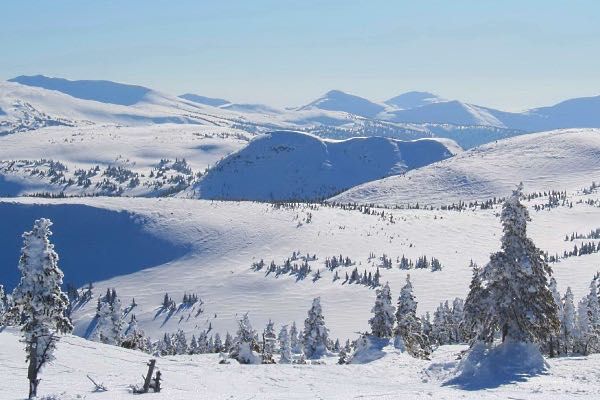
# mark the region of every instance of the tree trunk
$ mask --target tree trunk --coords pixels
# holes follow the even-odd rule
[[[148,370],[144,383],[143,389],[143,393],[147,393],[150,387],[151,381],[151,380],[155,366],[156,360],[152,358],[148,364]]]
[[[29,394],[28,398],[31,399],[37,396],[37,387],[39,383],[39,379],[37,377],[38,372],[37,363],[37,342],[30,343],[29,358],[28,374],[29,384]]]

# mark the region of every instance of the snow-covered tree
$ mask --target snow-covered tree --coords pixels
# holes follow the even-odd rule
[[[305,327],[303,334],[303,347],[304,353],[307,358],[318,358],[322,356],[326,353],[327,349],[328,329],[326,328],[319,297],[314,299],[306,320],[304,325]]]
[[[146,346],[146,340],[144,332],[141,328],[139,328],[135,314],[132,314],[130,321],[126,330],[125,329],[124,338],[121,344],[122,347],[144,351],[147,351]]]
[[[0,327],[2,327],[6,325],[6,318],[8,311],[8,301],[6,293],[5,293],[3,285],[0,284]]]
[[[96,325],[90,339],[107,344],[116,345],[121,345],[123,337],[122,333],[123,325],[123,315],[121,307],[121,302],[115,291],[108,290],[106,296],[100,299],[99,298],[98,309],[96,315]]]
[[[199,354],[198,347],[198,342],[195,335],[192,335],[192,338],[191,338],[189,347],[188,352],[192,355]]]
[[[557,308],[547,284],[552,271],[543,254],[526,235],[526,225],[530,218],[527,209],[520,201],[522,194],[522,184],[512,194],[503,204],[501,215],[503,230],[500,251],[491,255],[490,260],[480,272],[481,288],[477,296],[469,296],[468,300],[472,303],[467,309],[480,309],[482,314],[469,316],[476,324],[479,338],[488,343],[493,342],[496,332],[500,331],[503,343],[506,339],[513,342],[545,342],[551,332],[555,332],[559,327]]]
[[[427,358],[429,354],[429,347],[427,339],[422,333],[420,319],[416,316],[417,303],[412,292],[412,284],[410,281],[410,275],[407,275],[405,286],[401,290],[397,305],[396,314],[397,325],[395,331],[396,341],[396,347],[400,348],[415,357],[422,358]]]
[[[290,342],[292,353],[293,353],[297,354],[302,352],[302,346],[299,333],[295,322],[292,322],[289,333],[290,333]]]
[[[224,351],[224,346],[222,342],[220,334],[217,332],[214,337],[214,352],[219,353],[223,351]]]
[[[233,343],[233,339],[230,333],[228,332],[226,332],[226,336],[223,345],[224,348],[223,351],[228,352],[231,350]]]
[[[71,332],[73,328],[70,321],[65,315],[69,304],[67,295],[61,289],[63,274],[58,265],[58,256],[49,240],[51,221],[43,218],[35,221],[32,231],[23,233],[24,240],[18,267],[21,274],[20,282],[13,292],[13,300],[22,318],[22,331],[27,352],[29,388],[29,398],[36,397],[39,380],[38,375],[42,367],[54,358],[54,351],[60,334]]]
[[[278,337],[280,358],[279,363],[288,364],[292,362],[292,355],[290,337],[288,332],[287,325],[281,327]]]
[[[230,350],[230,356],[242,364],[251,364],[260,363],[260,358],[256,353],[259,349],[256,339],[256,332],[252,327],[247,313],[238,321],[238,331]]]
[[[377,337],[386,338],[392,337],[395,318],[395,310],[392,304],[390,289],[389,284],[387,283],[382,287],[378,289],[377,288],[375,304],[371,311],[373,313],[373,317],[369,321],[372,334]]]
[[[560,354],[561,349],[560,336],[560,322],[563,318],[563,306],[561,296],[558,290],[556,281],[553,277],[550,278],[548,287],[552,295],[553,300],[556,305],[557,311],[557,316],[559,321],[559,325],[555,331],[550,333],[549,338],[548,349],[550,357],[554,357],[555,353]]]
[[[570,287],[568,287],[562,301],[562,314],[560,334],[564,354],[567,354],[571,351],[573,351],[573,343],[576,331],[576,312],[574,302],[574,297]]]
[[[156,353],[161,356],[171,355],[175,354],[173,340],[172,336],[168,333],[164,333],[162,340],[159,341],[156,346]]]
[[[189,353],[188,352],[188,345],[187,340],[185,334],[180,328],[174,336],[173,341],[174,353],[180,355]]]
[[[274,326],[273,321],[269,320],[265,329],[263,332],[263,340],[262,363],[265,364],[271,364],[275,363],[273,356],[276,350],[276,346],[277,340]]]
[[[451,320],[451,341],[456,344],[463,343],[467,340],[468,333],[465,332],[461,322],[464,320],[464,300],[460,298],[455,298],[452,303]]]

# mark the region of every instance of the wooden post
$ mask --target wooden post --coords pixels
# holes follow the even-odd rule
[[[153,388],[154,392],[156,393],[160,392],[161,388],[160,384],[161,378],[161,372],[159,371],[157,371],[156,376],[154,379]]]
[[[156,361],[155,359],[151,359],[147,365],[148,365],[148,371],[146,376],[145,379],[142,391],[142,393],[147,393],[150,387],[153,373],[155,367]]]

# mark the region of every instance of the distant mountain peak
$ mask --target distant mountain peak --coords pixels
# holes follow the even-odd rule
[[[369,118],[372,118],[381,112],[385,110],[385,106],[370,101],[370,100],[338,90],[330,90],[322,96],[310,103],[300,108],[302,110],[315,108],[324,110],[345,112]]]
[[[215,98],[203,96],[191,93],[187,93],[177,96],[180,98],[197,103],[211,106],[218,107],[225,105],[232,103],[227,100],[219,98]]]
[[[15,82],[23,85],[58,91],[79,99],[96,101],[104,103],[123,105],[127,106],[136,104],[144,99],[151,89],[142,86],[126,84],[103,80],[71,80],[60,78],[49,77],[42,75],[27,76],[23,75],[8,80],[11,82]]]
[[[434,94],[428,92],[418,91],[410,91],[394,97],[385,101],[385,104],[395,107],[403,109],[410,109],[415,108],[434,103],[445,101],[445,100],[438,96]]]

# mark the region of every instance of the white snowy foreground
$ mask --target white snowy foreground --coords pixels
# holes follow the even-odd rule
[[[585,357],[567,357],[547,360],[547,369],[544,374],[495,382],[481,382],[485,390],[475,390],[444,384],[451,378],[457,363],[456,356],[465,346],[443,346],[434,352],[431,361],[419,360],[385,347],[384,357],[367,364],[349,365],[336,365],[336,358],[326,359],[327,365],[239,365],[234,361],[230,364],[218,364],[218,356],[214,354],[164,357],[156,361],[164,380],[163,390],[158,394],[140,395],[155,399],[396,399],[508,399],[550,399],[597,398],[600,394],[600,355],[596,354]],[[140,385],[150,356],[143,353],[89,341],[73,336],[64,336],[58,346],[57,359],[43,371],[39,397],[54,395],[56,399],[132,399],[130,385]],[[0,388],[0,398],[4,400],[24,399],[27,392],[26,366],[23,348],[16,329],[9,328],[0,334],[0,374],[3,382]],[[108,392],[93,392],[94,387],[86,375],[107,386]]]

